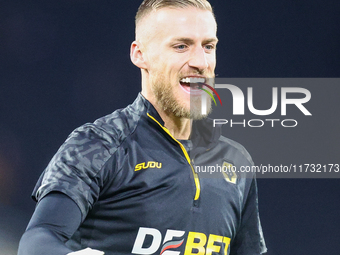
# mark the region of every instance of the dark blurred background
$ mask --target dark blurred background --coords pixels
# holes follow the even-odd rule
[[[99,1],[81,0],[24,0],[0,1],[0,247],[0,255],[16,254],[17,244],[36,205],[29,197],[39,176],[54,154],[71,131],[77,127],[125,106],[133,101],[140,90],[140,72],[129,60],[129,47],[134,38],[134,15],[141,1],[105,0]],[[340,77],[340,39],[340,2],[328,0],[292,1],[223,1],[211,0],[217,17],[219,41],[216,74],[220,77],[258,78],[263,77],[306,77],[319,78]],[[258,179],[260,212],[269,255],[338,254],[340,249],[339,220],[340,179],[262,179]],[[329,163],[340,163],[339,150],[334,141],[339,141],[339,122],[337,118],[340,108],[338,100],[339,88],[335,87],[322,97],[325,101],[332,100],[331,108],[326,108],[334,115],[321,125],[312,121],[298,130],[302,142],[311,141],[302,147],[298,139],[290,137],[288,132],[273,128],[266,133],[242,128],[232,130],[225,135],[242,143],[252,155],[255,162],[270,162],[271,157],[291,163],[281,152],[288,152],[308,159],[308,151],[317,151],[321,157],[331,155]],[[330,148],[325,142],[321,146],[312,142],[314,136],[327,138],[335,143]],[[318,163],[318,158],[311,158],[309,163]],[[318,98],[318,94],[312,94],[312,98]]]

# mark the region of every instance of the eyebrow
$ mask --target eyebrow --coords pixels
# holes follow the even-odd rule
[[[171,41],[173,41],[183,42],[189,44],[193,44],[196,42],[193,39],[184,37],[178,37],[180,38],[175,38]],[[219,40],[215,37],[213,38],[205,39],[203,42],[204,44],[209,43],[217,43],[218,41]]]

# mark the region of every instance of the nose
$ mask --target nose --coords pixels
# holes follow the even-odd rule
[[[208,69],[208,63],[206,53],[203,47],[195,47],[191,55],[191,57],[188,63],[190,67],[197,69],[200,72],[204,71],[207,67]]]

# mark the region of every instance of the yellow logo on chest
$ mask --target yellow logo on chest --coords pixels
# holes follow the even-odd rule
[[[160,168],[162,167],[162,163],[151,161],[147,162],[140,163],[135,166],[135,170],[133,171],[138,171],[143,169],[154,168]]]

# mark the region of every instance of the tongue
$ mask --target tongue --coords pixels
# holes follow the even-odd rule
[[[180,82],[181,85],[183,89],[187,91],[188,92],[190,92],[191,86],[190,88],[190,83],[188,83]]]
[[[181,85],[185,87],[190,87],[192,89],[199,89],[201,86],[201,84],[197,83],[188,83],[180,82]]]

